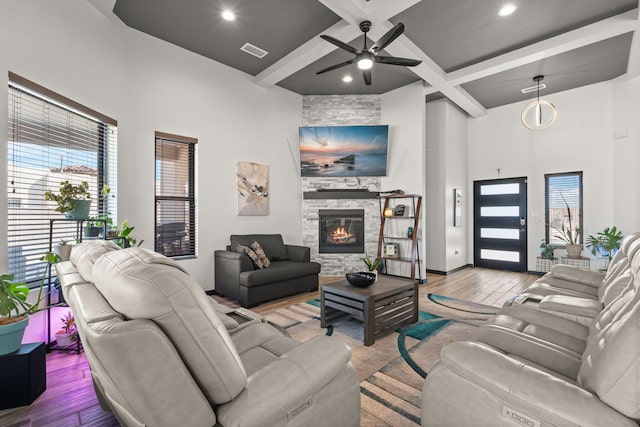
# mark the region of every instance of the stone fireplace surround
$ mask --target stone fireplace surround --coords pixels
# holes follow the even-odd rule
[[[302,199],[302,236],[303,244],[311,248],[311,260],[318,262],[322,265],[321,275],[334,276],[343,276],[349,272],[366,270],[363,260],[365,254],[320,254],[318,245],[319,221],[318,213],[320,209],[364,209],[365,252],[372,257],[376,257],[380,224],[380,208],[378,199]],[[302,101],[302,126],[365,125],[382,125],[381,102],[381,95],[305,95]],[[303,193],[324,189],[366,189],[372,192],[379,192],[381,188],[381,177],[351,177],[347,178],[325,177],[301,177],[301,188]]]
[[[372,257],[376,257],[380,222],[380,209],[379,200],[375,198],[345,198],[335,199],[330,192],[326,198],[303,198],[302,209],[302,231],[303,245],[311,247],[311,260],[318,262],[322,265],[321,275],[338,276],[351,272],[367,270],[363,260],[365,253],[319,253],[319,211],[327,209],[364,209],[364,242],[365,252]],[[302,178],[302,186],[303,192],[313,192],[319,189],[329,189],[333,190],[358,188],[367,190],[376,193],[380,191],[380,178],[374,177],[362,177],[358,178]]]

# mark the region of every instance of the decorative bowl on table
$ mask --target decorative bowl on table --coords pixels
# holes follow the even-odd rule
[[[349,283],[354,286],[364,288],[371,286],[375,282],[376,278],[375,273],[367,272],[356,272],[354,273],[347,273],[346,278]]]

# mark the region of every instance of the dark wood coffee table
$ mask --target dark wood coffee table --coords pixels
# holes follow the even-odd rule
[[[375,339],[394,331],[404,325],[418,322],[418,288],[415,282],[383,276],[379,276],[378,281],[368,288],[360,288],[352,286],[346,280],[321,286],[321,326],[324,328],[341,318],[347,316],[356,317],[364,322],[364,344],[368,346],[374,344]]]

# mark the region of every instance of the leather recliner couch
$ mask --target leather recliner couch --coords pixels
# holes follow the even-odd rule
[[[140,248],[120,249],[110,242],[93,241],[77,245],[72,252],[71,261],[56,264],[64,295],[73,312],[90,366],[96,392],[103,408],[111,410],[123,426],[357,426],[360,422],[360,396],[357,375],[350,363],[350,349],[338,340],[321,335],[303,343],[293,340],[248,310],[234,311],[214,302],[177,263],[159,254]]]
[[[525,294],[526,298],[513,300],[476,330],[471,341],[453,343],[443,348],[440,360],[435,363],[425,381],[422,398],[422,425],[427,426],[473,425],[478,426],[624,426],[637,427],[640,419],[640,272],[640,234],[636,233],[627,237],[606,274],[583,272],[562,265],[530,287]],[[561,299],[546,298],[558,295]]]

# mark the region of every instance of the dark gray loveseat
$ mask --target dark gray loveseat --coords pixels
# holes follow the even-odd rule
[[[230,244],[226,250],[215,250],[215,293],[237,300],[243,307],[252,307],[267,301],[303,292],[314,291],[318,289],[318,276],[321,267],[318,263],[310,261],[310,251],[308,247],[284,244],[282,236],[278,234],[251,234],[247,235],[230,235]],[[237,245],[250,246],[253,241],[260,243],[266,255],[271,260],[271,266],[265,269],[255,269],[251,259]]]

